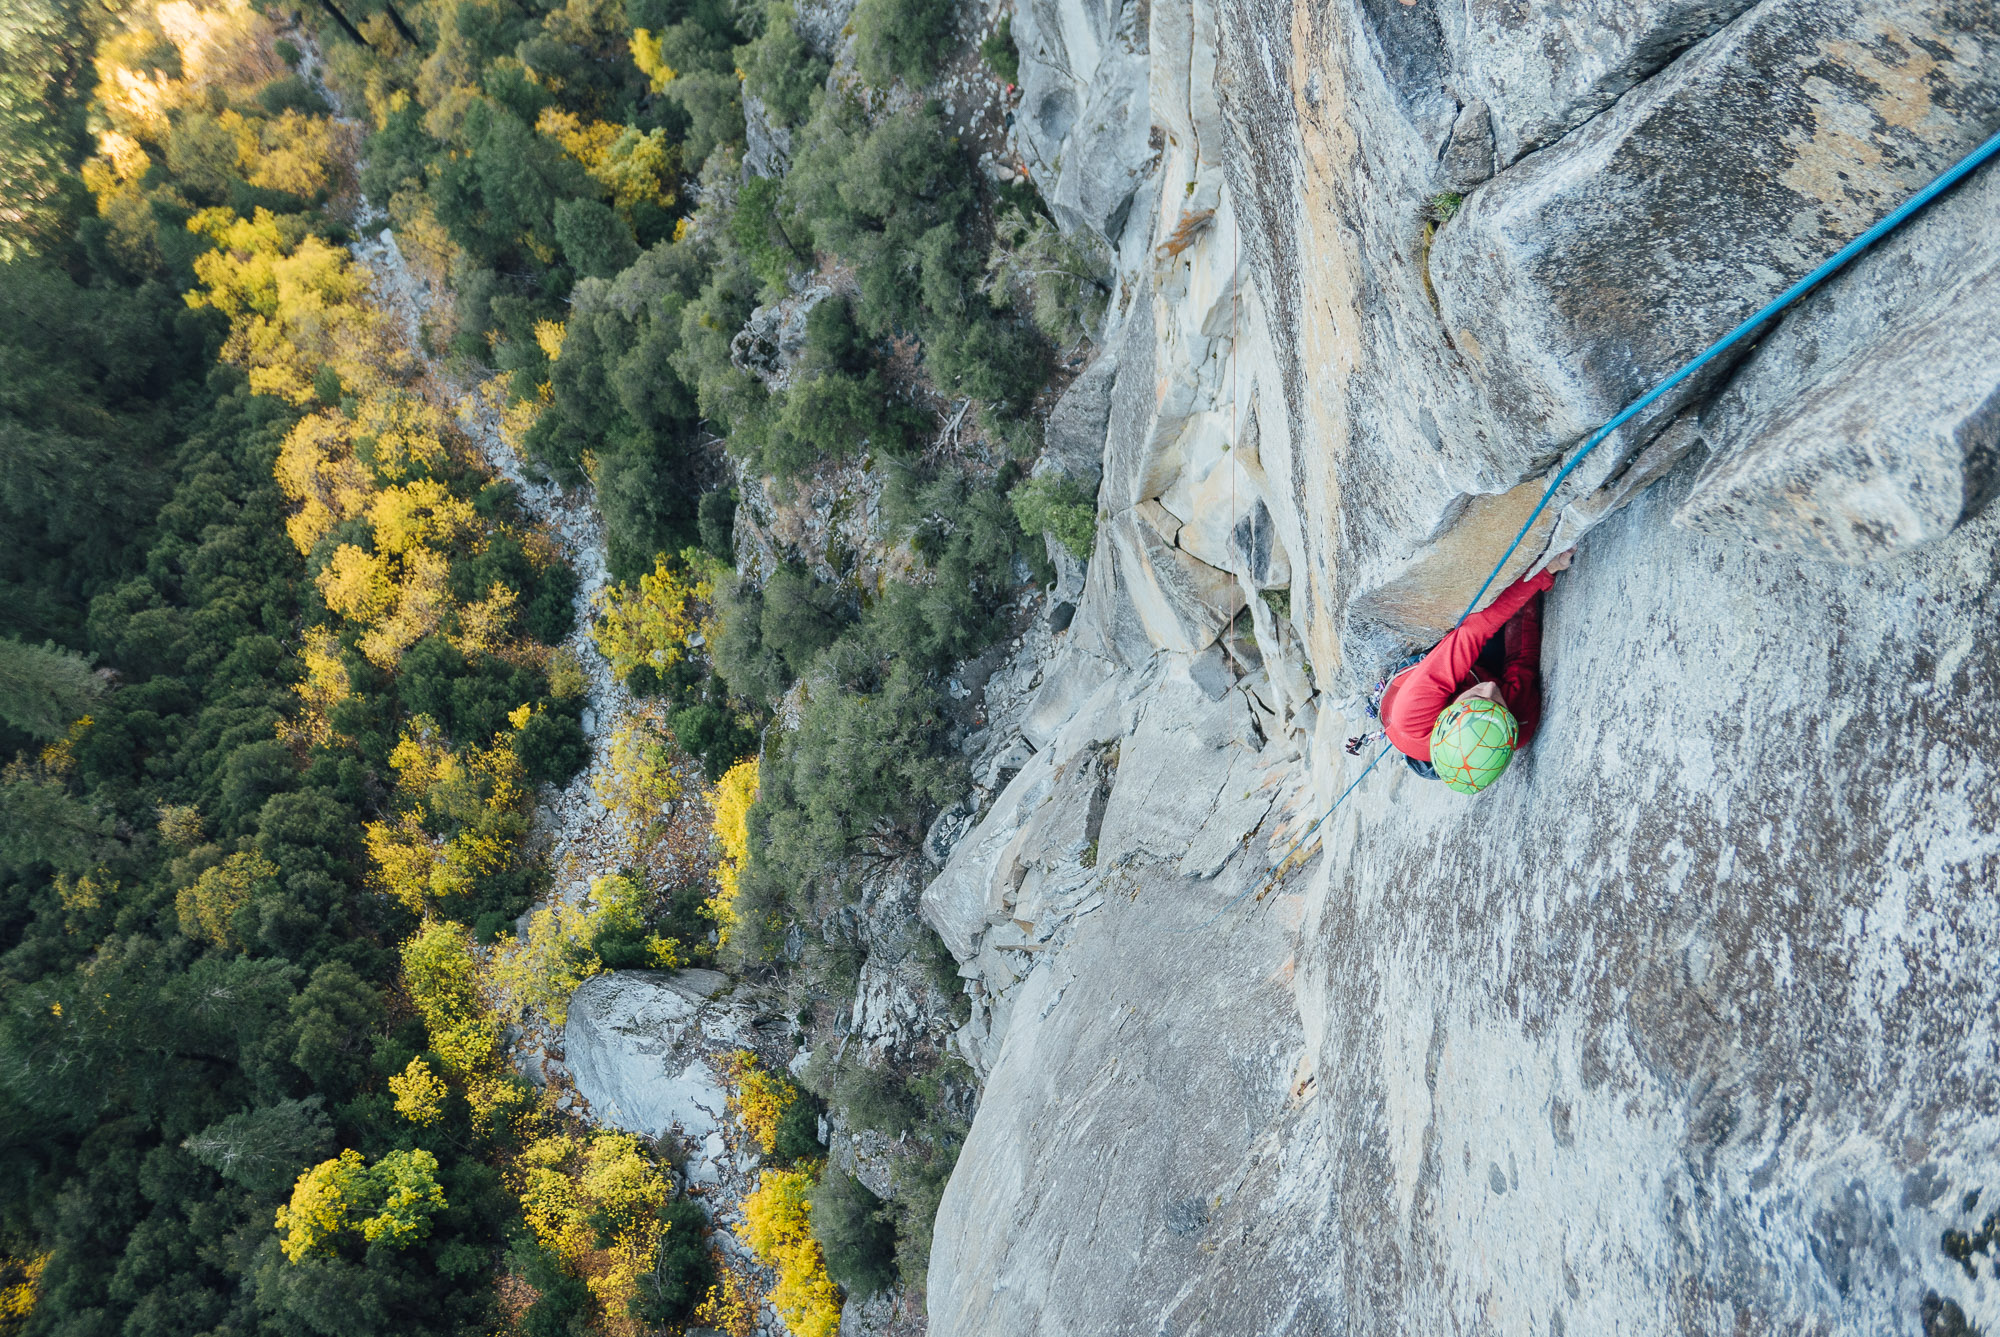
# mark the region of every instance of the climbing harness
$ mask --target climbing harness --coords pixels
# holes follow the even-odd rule
[[[1435,644],[1426,650],[1410,655],[1398,663],[1383,680],[1378,680],[1365,699],[1364,708],[1369,718],[1380,720],[1382,707],[1390,687],[1402,676],[1419,665],[1436,648]],[[1347,738],[1344,749],[1348,756],[1357,755],[1373,741],[1387,739],[1386,731],[1377,729]]]
[[[1789,306],[1892,231],[2000,151],[2000,133],[1996,133],[1909,199],[1655,387],[1597,429],[1548,484],[1533,511],[1455,623],[1460,625],[1470,616],[1569,474],[1614,432],[1729,349],[1744,341]],[[1315,833],[1394,746],[1386,743],[1361,772],[1269,871],[1261,885],[1253,884],[1218,911],[1216,918],[1256,889],[1259,900],[1291,870],[1292,862]],[[1368,734],[1349,740],[1348,752],[1354,756],[1376,735]],[[1371,702],[1371,715],[1379,711],[1380,693],[1388,684],[1383,682]]]

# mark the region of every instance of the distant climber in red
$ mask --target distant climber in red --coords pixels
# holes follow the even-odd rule
[[[1573,559],[1573,550],[1558,555],[1541,573],[1508,586],[1485,608],[1468,617],[1415,664],[1395,675],[1382,688],[1378,708],[1385,736],[1421,774],[1434,775],[1459,792],[1476,793],[1497,779],[1514,752],[1530,743],[1541,717],[1540,653],[1542,596]]]

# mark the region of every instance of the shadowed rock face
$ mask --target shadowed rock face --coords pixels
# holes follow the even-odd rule
[[[975,1020],[960,1041],[988,1086],[939,1216],[929,1285],[935,1334],[1942,1334],[1954,1319],[2000,1327],[1995,1259],[1962,1268],[1940,1245],[1999,1206],[2000,800],[1991,722],[2000,716],[2000,517],[1994,514],[2000,299],[1993,276],[2000,166],[1960,190],[1579,471],[1518,557],[1589,534],[1547,601],[1543,732],[1491,791],[1468,800],[1386,761],[1306,843],[1311,863],[1260,897],[1265,872],[1362,773],[1339,742],[1369,726],[1346,694],[1449,627],[1519,527],[1565,449],[2000,126],[2000,20],[1991,6],[1936,3],[1517,5],[1156,0],[1148,11],[1151,115],[1165,144],[1142,264],[1128,238],[1106,424],[1098,547],[1072,624],[1020,729],[1034,755],[960,843],[923,904],[974,978]],[[1458,216],[1427,229],[1426,202],[1446,187],[1470,191]]]
[[[1463,95],[1482,99],[1491,107],[1494,145],[1502,167],[1556,139],[1598,113],[1686,49],[1750,7],[1754,0],[1587,0],[1576,4],[1534,5],[1512,0],[1472,0],[1464,6],[1462,27],[1454,27],[1455,83]]]

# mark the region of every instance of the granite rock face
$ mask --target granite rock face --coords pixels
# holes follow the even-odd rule
[[[1510,166],[1525,154],[1558,139],[1604,109],[1688,48],[1752,6],[1754,0],[1592,0],[1580,4],[1526,5],[1503,0],[1469,0],[1449,33],[1455,65],[1452,81],[1462,96],[1481,99],[1492,115],[1491,140],[1501,166]]]
[[[710,999],[727,981],[716,972],[693,970],[666,975],[645,971],[620,971],[586,979],[570,999],[564,1033],[564,1056],[578,1090],[599,1118],[615,1126],[656,1138],[674,1129],[696,1143],[721,1126],[726,1097],[705,1059],[712,1048],[740,1042],[747,1035],[748,1017]]]
[[[1756,310],[1992,133],[2000,118],[2000,10],[1920,0],[1766,0],[1578,131],[1475,191],[1437,238],[1429,261],[1440,316],[1518,468],[1581,437]],[[1714,383],[1712,378],[1668,399],[1665,414]]]
[[[1876,561],[1941,537],[1991,500],[2000,469],[2000,227],[2000,174],[1989,170],[1937,205],[1919,226],[1886,242],[1785,320],[1723,394],[1701,414],[1701,437],[1711,458],[1676,521],[1708,533],[1741,536],[1761,547],[1850,562]]]
[[[1111,411],[1111,396],[1118,368],[1115,356],[1099,356],[1066,390],[1052,409],[1045,425],[1044,456],[1051,466],[1080,481],[1093,484],[1102,476],[1102,459]]]
[[[1028,0],[1016,13],[1012,31],[1020,52],[1021,80],[1018,145],[1056,219],[1068,230],[1081,230],[1116,250],[1138,210],[1138,234],[1146,233],[1149,200],[1140,198],[1153,151],[1148,143],[1146,30],[1143,6],[1111,0]],[[1089,133],[1071,135],[1082,124]]]
[[[1545,608],[1543,732],[1494,788],[1472,800],[1340,746],[1368,726],[1354,694],[1451,625],[1530,513],[1564,450],[2000,127],[2000,20],[1992,6],[1912,0],[1651,0],[1536,7],[1476,0],[1157,0],[1143,11],[1146,108],[1159,158],[1132,212],[1105,349],[1098,550],[1019,729],[1030,756],[958,833],[921,905],[961,963],[975,1011],[955,1042],[986,1082],[980,1110],[938,1215],[928,1298],[938,1336],[1128,1333],[1936,1334],[2000,1327],[2000,1276],[1945,1252],[1946,1231],[1977,1233],[1997,1191],[2000,819],[1989,722],[2000,715],[1995,238],[2000,166],[1975,178],[1577,470],[1502,577],[1577,545]],[[1126,151],[1131,118],[1034,122],[1021,133],[1048,166]],[[1093,459],[1100,443],[1068,424],[1062,458]],[[1068,34],[1112,18],[1017,19]]]

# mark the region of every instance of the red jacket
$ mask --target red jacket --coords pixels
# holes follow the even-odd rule
[[[1554,576],[1546,571],[1506,587],[1488,607],[1473,614],[1451,632],[1419,663],[1395,678],[1385,690],[1379,709],[1385,735],[1398,750],[1419,760],[1430,761],[1430,734],[1439,715],[1456,696],[1477,683],[1491,679],[1474,667],[1487,643],[1538,593],[1553,587]],[[1539,718],[1539,623],[1518,654],[1511,654],[1498,679],[1501,692],[1519,725],[1517,748],[1528,744]]]

